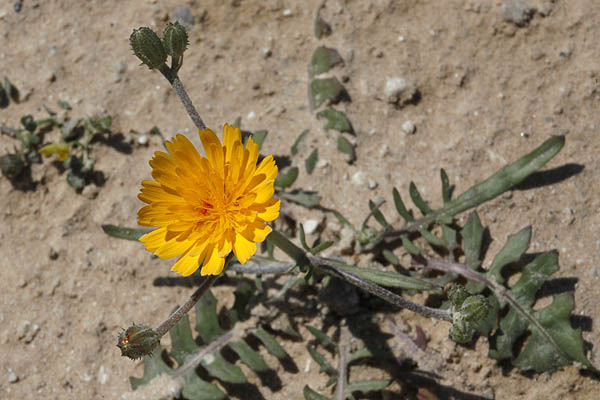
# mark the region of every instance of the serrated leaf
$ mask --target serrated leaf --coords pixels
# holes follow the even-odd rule
[[[337,50],[333,48],[329,48],[324,46],[321,46],[314,50],[311,61],[309,69],[310,78],[328,71],[335,66],[342,63],[343,61]]]
[[[129,378],[132,389],[135,390],[139,387],[147,384],[154,378],[159,375],[163,373],[169,374],[173,371],[169,367],[164,361],[161,356],[162,351],[162,347],[158,345],[150,356],[144,356],[144,373],[142,378],[130,377]]]
[[[292,146],[290,151],[292,156],[298,154],[300,145],[306,137],[310,131],[307,129],[300,134]]]
[[[547,371],[554,371],[569,364],[573,361],[577,361],[590,368],[595,368],[587,359],[583,351],[583,341],[580,329],[573,330],[569,319],[574,305],[572,294],[565,293],[554,297],[552,304],[541,310],[534,312],[534,316],[548,332],[569,358],[564,357],[551,346],[535,327],[525,348],[514,361],[514,365],[523,370],[534,370],[538,372]]]
[[[310,175],[312,174],[315,168],[316,164],[318,160],[318,150],[317,148],[312,151],[310,155],[305,161],[305,165],[307,173]]]
[[[442,186],[442,196],[444,204],[450,202],[451,198],[451,187],[450,185],[448,176],[444,168],[440,169],[440,174]]]
[[[196,330],[204,342],[204,343],[208,344],[226,332],[220,327],[216,310],[217,300],[210,289],[201,298],[195,306],[196,316]]]
[[[296,167],[291,167],[287,172],[283,174],[279,174],[275,181],[274,185],[282,189],[285,189],[291,186],[295,182],[297,178],[300,170]]]
[[[271,370],[260,354],[253,350],[246,342],[242,340],[242,341],[233,342],[229,344],[229,347],[239,356],[241,361],[249,367],[256,372],[265,372]]]
[[[378,209],[373,201],[369,200],[369,207],[371,211],[371,213],[377,222],[385,228],[389,226],[389,224],[379,209]]]
[[[351,123],[343,112],[336,110],[332,108],[328,108],[316,114],[317,119],[324,119],[328,120],[324,128],[327,131],[331,129],[336,130],[340,132],[345,132],[353,134],[353,129]]]
[[[432,213],[433,211],[428,204],[424,201],[417,188],[415,184],[411,181],[409,188],[409,194],[413,202],[421,212],[425,215]]]
[[[103,224],[102,227],[103,231],[110,236],[117,238],[136,241],[140,240],[138,239],[145,234],[151,231],[147,229],[127,228],[109,224]]]
[[[496,255],[486,275],[488,277],[493,279],[500,284],[504,283],[504,279],[501,274],[501,271],[503,267],[511,263],[518,261],[528,248],[530,243],[532,230],[530,225],[515,234],[509,236],[505,245]]]
[[[170,338],[171,336],[172,348],[170,354],[177,362],[180,367],[185,363],[187,358],[191,355],[197,352],[200,348],[196,343],[193,338],[188,315],[186,314],[169,330]]]
[[[368,393],[370,392],[382,390],[391,384],[391,380],[365,380],[361,381],[354,382],[348,385],[347,391],[351,393],[356,392]]]
[[[309,325],[305,325],[305,326],[314,337],[319,341],[321,345],[327,348],[328,347],[332,350],[336,350],[337,352],[337,344],[328,336],[323,332]]]
[[[205,357],[201,362],[202,366],[206,369],[208,373],[224,382],[236,384],[246,383],[246,378],[241,368],[229,362],[219,353],[214,353],[212,357]]]
[[[290,358],[284,349],[274,337],[262,328],[258,328],[253,334],[263,343],[268,352],[280,360]]]
[[[268,134],[268,130],[258,130],[260,131],[256,131],[252,134],[252,138],[254,142],[258,144],[260,150],[260,147],[261,149],[264,142],[264,141]]]
[[[307,384],[303,390],[303,394],[305,399],[308,400],[330,400],[328,397],[324,396],[310,388]]]
[[[184,385],[181,393],[184,398],[190,400],[219,400],[227,398],[227,394],[222,391],[217,385],[203,381],[196,373],[194,369],[184,375]]]
[[[349,156],[348,163],[352,163],[356,158],[354,147],[343,135],[338,135],[337,142],[337,150],[348,155]]]
[[[336,104],[346,96],[346,92],[342,84],[338,80],[337,78],[333,77],[334,78],[318,79],[311,80],[310,89],[311,103],[313,108],[316,109],[325,103],[330,104]]]
[[[399,193],[395,187],[393,190],[393,197],[395,206],[400,216],[407,222],[411,222],[415,220],[411,212],[408,211]]]

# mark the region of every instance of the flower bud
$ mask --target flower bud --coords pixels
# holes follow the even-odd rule
[[[460,312],[463,316],[466,321],[471,322],[477,322],[485,319],[492,308],[488,300],[484,296],[480,295],[471,296],[464,300],[461,307]]]
[[[459,309],[462,305],[465,299],[470,296],[469,292],[461,285],[454,285],[449,289],[448,294],[448,298],[451,302],[454,309]]]
[[[150,355],[159,343],[160,339],[155,331],[151,328],[145,325],[138,325],[134,324],[119,334],[117,347],[121,348],[122,355],[134,359],[140,358],[146,355]]]
[[[163,32],[163,44],[167,54],[171,56],[176,58],[181,56],[187,48],[188,44],[188,38],[186,30],[178,21],[174,23],[169,23]]]
[[[467,343],[471,341],[473,337],[474,331],[471,324],[465,320],[463,318],[459,313],[455,313],[453,317],[453,321],[452,325],[450,329],[450,335],[451,339],[458,343],[462,344]]]
[[[145,27],[134,29],[130,37],[130,44],[135,55],[146,65],[151,69],[157,68],[164,64],[167,58],[167,54],[162,42],[155,32],[149,28]]]
[[[0,170],[4,176],[10,179],[17,177],[21,173],[25,167],[24,162],[22,158],[15,154],[6,154],[0,157]]]

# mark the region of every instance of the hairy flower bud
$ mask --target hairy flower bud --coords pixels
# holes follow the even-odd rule
[[[151,328],[145,325],[138,325],[134,324],[119,334],[117,347],[121,348],[122,355],[134,359],[140,358],[146,355],[150,355],[159,343],[160,339],[155,331]]]
[[[450,336],[455,342],[463,344],[471,341],[473,337],[474,331],[471,324],[463,318],[460,313],[455,313],[453,316],[453,320],[452,325],[450,329]]]
[[[161,40],[154,31],[146,27],[142,27],[134,30],[129,39],[131,47],[135,55],[146,65],[151,69],[157,68],[164,64],[167,58],[167,54]]]
[[[178,21],[174,23],[169,23],[163,32],[163,44],[167,54],[173,57],[180,57],[184,52],[187,48],[188,44],[188,36],[186,30]]]
[[[461,285],[454,285],[449,289],[448,294],[448,298],[451,302],[454,309],[460,309],[465,299],[470,296],[469,292]]]
[[[460,312],[463,316],[466,321],[471,322],[477,322],[482,320],[486,318],[492,307],[489,302],[484,296],[480,295],[471,296],[464,300],[461,307]]]

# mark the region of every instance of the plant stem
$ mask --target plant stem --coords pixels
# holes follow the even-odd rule
[[[207,128],[198,112],[194,106],[176,72],[169,68],[164,64],[158,69],[169,82],[184,106],[189,116],[195,125],[198,129],[203,130]]]
[[[186,303],[181,306],[156,328],[156,332],[159,338],[163,336],[196,304],[207,290],[211,287],[214,282],[218,279],[219,275],[208,275],[203,281],[200,286],[190,297]]]
[[[192,358],[181,367],[176,370],[173,375],[174,378],[181,377],[185,375],[190,369],[195,369],[197,365],[201,362],[204,357],[218,350],[229,343],[234,337],[234,331],[232,330],[214,340],[207,346],[194,355]]]

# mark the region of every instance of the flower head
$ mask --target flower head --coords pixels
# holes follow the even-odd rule
[[[278,170],[272,155],[267,156],[257,165],[259,147],[250,137],[245,148],[242,143],[240,129],[225,125],[223,129],[223,145],[210,129],[200,130],[199,134],[207,156],[200,156],[190,141],[180,134],[165,143],[169,154],[157,150],[150,162],[153,180],[143,180],[139,199],[146,203],[138,212],[138,221],[140,225],[159,228],[139,238],[148,250],[161,258],[171,258],[181,255],[171,270],[185,276],[190,275],[202,265],[201,275],[220,274],[224,267],[225,257],[233,251],[239,262],[243,264],[257,251],[256,242],[262,242],[272,230],[265,222],[275,220],[279,216],[280,200],[274,198],[274,181]]]

